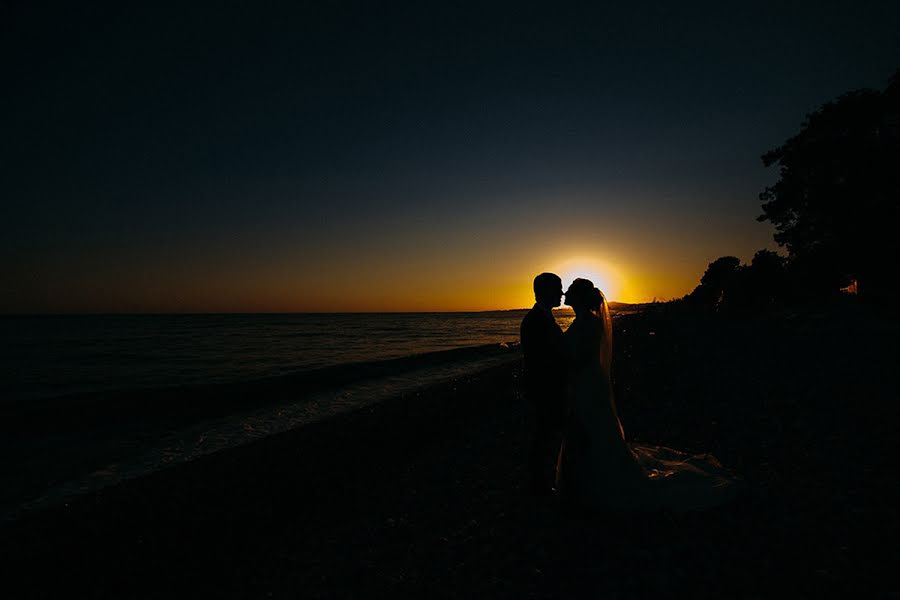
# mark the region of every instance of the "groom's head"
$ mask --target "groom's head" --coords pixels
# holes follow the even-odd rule
[[[538,304],[550,308],[560,306],[563,293],[561,280],[556,274],[544,272],[535,277],[533,286],[534,290],[535,298]]]

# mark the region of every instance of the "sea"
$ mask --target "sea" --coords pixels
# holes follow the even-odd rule
[[[518,336],[524,310],[463,313],[408,313],[0,316],[0,410],[5,417],[0,425],[0,518],[12,519],[27,511],[207,454],[373,404],[395,395],[420,393],[434,385],[519,360]],[[560,310],[556,319],[565,329],[574,317],[571,311]]]

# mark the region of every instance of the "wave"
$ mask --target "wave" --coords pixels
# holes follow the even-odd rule
[[[0,431],[20,434],[26,431],[70,429],[90,424],[95,427],[105,423],[136,418],[146,419],[161,416],[172,422],[180,415],[187,417],[218,415],[242,408],[253,408],[280,401],[288,397],[293,401],[304,395],[369,379],[378,378],[450,363],[468,363],[518,352],[518,341],[473,346],[428,352],[389,359],[346,363],[231,382],[121,389],[67,394],[0,405]]]
[[[376,403],[382,399],[424,390],[430,386],[496,366],[507,365],[521,357],[517,343],[481,345],[430,352],[390,359],[340,365],[229,384],[214,384],[72,395],[0,407],[4,416],[0,429],[0,472],[7,474],[0,481],[0,518],[13,518],[23,510],[54,503],[69,496],[90,491],[220,450]]]

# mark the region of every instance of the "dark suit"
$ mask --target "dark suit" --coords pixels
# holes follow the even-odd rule
[[[549,491],[555,481],[555,468],[562,437],[562,430],[566,409],[566,383],[567,367],[564,356],[562,331],[552,316],[547,314],[536,305],[526,315],[521,323],[520,334],[524,358],[524,393],[529,404],[534,430],[534,437],[529,459],[532,484],[537,492]]]

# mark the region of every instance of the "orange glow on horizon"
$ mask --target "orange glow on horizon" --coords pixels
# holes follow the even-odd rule
[[[390,312],[461,312],[529,308],[534,302],[532,284],[534,276],[543,271],[554,272],[561,277],[565,289],[577,277],[590,279],[613,302],[639,303],[653,299],[644,295],[641,279],[620,263],[581,252],[570,257],[546,261],[516,260],[515,268],[504,260],[490,261],[472,269],[465,261],[440,265],[401,264],[373,262],[358,268],[353,265],[340,265],[326,270],[322,264],[301,271],[273,266],[239,269],[240,278],[218,265],[195,265],[196,270],[152,269],[141,270],[111,269],[105,272],[96,271],[89,277],[76,277],[62,273],[43,284],[38,301],[31,306],[41,306],[41,312],[76,313],[167,313]],[[686,289],[693,284],[687,280],[682,284]],[[96,292],[103,292],[99,303]]]
[[[682,297],[696,286],[708,262],[726,253],[749,258],[760,245],[751,239],[743,253],[728,252],[735,244],[730,238],[689,246],[681,240],[661,236],[613,234],[572,232],[563,224],[558,231],[533,231],[524,227],[497,229],[494,223],[484,223],[482,228],[450,227],[431,232],[404,227],[413,233],[395,236],[371,228],[371,239],[360,237],[352,245],[336,240],[281,239],[254,247],[250,244],[175,245],[112,253],[79,251],[63,258],[44,261],[39,268],[26,264],[8,279],[18,282],[7,295],[1,313],[133,313],[458,312],[530,308],[534,302],[532,283],[536,274],[547,271],[558,274],[566,287],[577,277],[588,278],[613,302],[638,303]],[[576,239],[576,244],[558,241]]]

